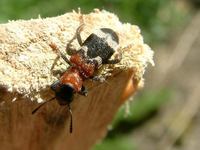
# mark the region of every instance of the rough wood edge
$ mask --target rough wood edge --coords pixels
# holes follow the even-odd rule
[[[85,37],[92,32],[94,21],[97,29],[102,26],[102,24],[116,29],[121,39],[121,46],[125,47],[123,53],[126,58],[122,63],[117,66],[110,66],[102,71],[107,73],[114,68],[123,70],[119,73],[109,78],[108,81],[102,84],[90,82],[86,83],[90,88],[88,97],[77,96],[72,104],[74,120],[74,132],[70,135],[68,131],[68,113],[66,108],[59,105],[55,101],[47,105],[34,116],[31,115],[31,111],[38,104],[29,100],[38,92],[41,97],[45,99],[49,98],[52,93],[49,93],[48,86],[56,77],[51,75],[49,78],[48,74],[51,66],[56,56],[57,55],[48,48],[49,41],[56,41],[61,48],[65,47],[65,42],[69,40],[72,35],[79,24],[80,13],[70,13],[63,16],[52,18],[48,18],[44,20],[39,19],[35,20],[11,22],[0,26],[0,34],[1,50],[0,54],[1,60],[0,71],[0,75],[4,78],[0,82],[0,139],[1,149],[26,149],[39,150],[50,149],[54,150],[58,149],[83,150],[87,150],[99,140],[103,138],[106,134],[108,125],[111,121],[118,108],[122,105],[125,100],[130,94],[134,93],[138,86],[138,82],[142,80],[142,76],[147,62],[152,62],[152,52],[148,46],[144,44],[141,36],[138,27],[127,24],[123,25],[119,23],[118,18],[114,15],[104,11],[101,12],[97,10],[85,17],[89,27],[83,35]],[[26,79],[30,81],[31,86],[26,89],[34,88],[27,96],[20,86],[24,87],[24,84],[18,84],[20,80],[25,79],[20,75],[26,72],[27,67],[30,74]],[[34,67],[30,68],[29,64],[17,63],[26,61],[25,53],[31,51],[27,55],[33,64],[33,60],[38,61]],[[47,74],[47,78],[43,85],[43,76]],[[41,74],[35,74],[31,71],[37,67],[36,72]],[[134,80],[130,90],[126,88]],[[61,70],[62,62],[56,70]],[[16,82],[15,75],[18,75],[19,81]],[[36,87],[42,84],[44,89]],[[39,55],[36,55],[35,50],[39,50]],[[135,44],[131,45],[130,43],[133,39]],[[71,20],[73,25],[68,25]],[[32,83],[32,78],[37,84]],[[32,59],[37,56],[40,58]],[[125,31],[120,29],[121,26]],[[103,17],[103,21],[99,19]],[[43,62],[47,68],[45,69]],[[69,29],[66,29],[67,24]],[[37,69],[44,69],[41,71]],[[19,86],[16,88],[15,84]],[[131,63],[127,61],[133,61]]]

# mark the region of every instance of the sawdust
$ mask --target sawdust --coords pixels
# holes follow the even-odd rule
[[[68,65],[60,58],[55,67],[51,70],[52,65],[56,59],[57,55],[48,44],[54,43],[58,46],[60,50],[65,51],[66,44],[71,40],[80,24],[81,17],[82,15],[85,25],[81,35],[83,40],[85,39],[93,32],[97,29],[104,27],[112,28],[118,34],[120,42],[119,51],[122,51],[123,57],[122,61],[115,65],[106,66],[101,72],[101,74],[110,74],[113,70],[118,69],[124,70],[133,68],[135,72],[134,78],[142,81],[146,66],[150,62],[153,66],[153,52],[149,46],[144,43],[140,30],[138,26],[127,23],[124,24],[120,22],[117,16],[104,10],[100,11],[96,9],[92,12],[86,15],[75,12],[68,13],[61,16],[50,18],[40,19],[42,18],[28,20],[28,21],[21,20],[15,21],[11,21],[8,23],[0,25],[0,86],[6,87],[9,92],[16,92],[25,96],[32,100],[37,99],[38,101],[42,101],[42,95],[49,93],[49,86],[59,77],[60,73],[66,70]],[[75,40],[72,45],[77,49],[79,48],[78,42]]]

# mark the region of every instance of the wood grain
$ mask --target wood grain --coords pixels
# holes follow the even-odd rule
[[[152,63],[153,51],[144,43],[138,27],[130,24],[122,24],[115,15],[105,11],[94,10],[94,12],[84,15],[74,12],[56,17],[43,19],[39,18],[26,21],[23,20],[15,21],[0,25],[0,149],[3,150],[62,150],[66,149],[71,150],[88,150],[98,141],[104,138],[107,132],[107,128],[119,108],[126,100],[131,95],[137,90],[138,84],[142,79],[145,68],[148,63]],[[123,56],[122,61],[116,65],[107,66],[100,72],[104,76],[109,75],[106,82],[102,83],[90,81],[84,83],[89,90],[87,98],[76,94],[72,105],[74,129],[72,134],[69,133],[69,116],[67,108],[58,104],[57,101],[53,101],[44,106],[34,115],[31,114],[32,110],[37,106],[39,101],[47,100],[53,96],[53,94],[49,87],[51,83],[59,78],[60,74],[67,69],[67,65],[60,59],[52,71],[51,68],[57,56],[48,44],[52,43],[56,43],[60,50],[65,50],[66,44],[73,37],[76,30],[80,23],[81,18],[84,18],[85,25],[83,33],[81,33],[83,40],[95,30],[101,27],[109,27],[116,31],[120,40],[120,45]],[[72,45],[78,49],[78,45],[76,41]]]
[[[69,133],[69,125],[68,112],[66,107],[60,105],[55,101],[45,106],[34,115],[31,115],[31,111],[38,105],[29,100],[20,98],[14,102],[6,102],[2,104],[0,111],[0,119],[1,117],[0,126],[0,139],[1,149],[6,150],[16,149],[25,150],[29,149],[32,150],[46,150],[44,149],[53,150],[60,150],[64,149],[77,150],[87,150],[99,140],[105,136],[107,132],[107,127],[110,122],[118,109],[122,103],[122,94],[129,81],[133,74],[133,71],[129,70],[120,73],[112,78],[108,79],[107,83],[88,83],[88,86],[91,86],[88,97],[85,97],[76,95],[76,97],[72,104],[73,115],[74,121],[74,129],[72,134]]]

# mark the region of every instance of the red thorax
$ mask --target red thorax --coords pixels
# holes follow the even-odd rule
[[[83,81],[85,79],[93,76],[95,69],[95,64],[89,63],[86,62],[80,54],[75,54],[71,56],[70,61],[73,65],[63,74],[60,80],[62,84],[67,84],[71,86],[75,89],[75,92],[80,92],[82,87]]]

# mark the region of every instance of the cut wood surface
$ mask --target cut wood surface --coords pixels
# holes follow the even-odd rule
[[[122,24],[114,14],[104,11],[95,10],[94,12],[86,15],[74,12],[57,17],[42,19],[41,18],[28,20],[11,21],[8,23],[0,25],[0,140],[1,150],[48,150],[88,150],[97,142],[103,139],[107,132],[107,128],[119,108],[130,95],[134,94],[138,87],[143,81],[143,74],[148,63],[152,63],[153,51],[144,43],[138,27],[130,24]],[[69,116],[67,108],[58,104],[57,101],[53,101],[46,105],[33,115],[31,113],[38,103],[47,100],[53,96],[53,92],[48,88],[68,67],[61,58],[52,69],[52,67],[57,56],[56,52],[52,50],[49,44],[56,43],[60,50],[64,52],[66,45],[73,37],[77,28],[84,21],[84,28],[81,35],[84,40],[93,32],[97,29],[104,27],[112,28],[118,34],[120,42],[119,49],[122,53],[122,61],[115,65],[107,65],[102,68],[98,74],[107,78],[106,82],[101,83],[87,80],[84,84],[89,90],[88,97],[77,95],[72,103],[73,119],[73,133],[69,134]],[[76,39],[72,45],[78,49],[79,47]]]

